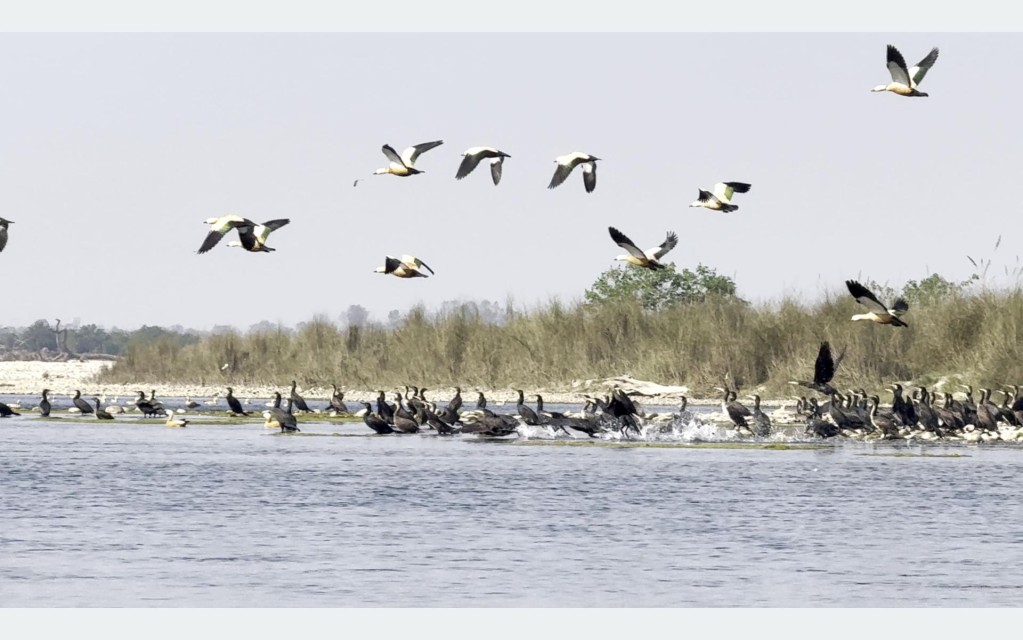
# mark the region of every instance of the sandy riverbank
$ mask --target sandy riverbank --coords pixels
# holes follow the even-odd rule
[[[226,392],[226,384],[210,385],[187,385],[150,382],[124,384],[98,383],[96,377],[109,362],[101,361],[39,362],[35,361],[0,362],[0,395],[25,397],[26,401],[37,398],[44,387],[50,389],[53,395],[72,395],[77,388],[86,397],[99,396],[107,399],[118,398],[122,405],[130,403],[139,390],[155,390],[158,398],[188,397],[200,402],[216,397],[222,397]],[[625,391],[638,390],[648,395],[635,396],[642,404],[675,406],[688,391],[687,387],[669,387],[621,376],[617,378],[580,381],[538,389],[524,389],[527,402],[533,403],[538,392],[548,404],[583,403],[585,394],[602,395],[608,392],[613,384],[620,384]],[[270,399],[276,390],[286,397],[291,385],[284,381],[280,386],[256,386],[233,384],[234,395],[241,399]],[[515,390],[510,388],[490,389],[483,388],[488,403],[497,405],[514,403],[517,397]],[[330,387],[304,387],[300,385],[297,391],[309,401],[328,401],[332,391]],[[378,391],[345,388],[346,402],[374,401]],[[431,399],[446,400],[454,395],[455,388],[428,389],[426,396]],[[464,387],[461,392],[466,405],[475,406],[477,387]],[[716,398],[702,399],[689,397],[690,404],[717,404],[721,400]],[[782,404],[765,398],[764,407]],[[391,398],[394,390],[385,389]]]

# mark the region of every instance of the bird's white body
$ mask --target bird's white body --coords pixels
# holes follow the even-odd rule
[[[882,316],[879,315],[872,312],[868,312],[866,313],[858,314],[854,314],[851,318],[852,321],[870,321],[878,323],[882,323]]]

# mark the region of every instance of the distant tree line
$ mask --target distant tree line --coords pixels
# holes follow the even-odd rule
[[[0,352],[15,353],[59,352],[62,346],[58,339],[58,335],[66,339],[63,345],[71,354],[104,354],[118,356],[126,354],[131,347],[159,340],[169,341],[181,347],[199,342],[203,336],[200,332],[176,328],[169,329],[157,326],[145,326],[131,331],[115,328],[107,330],[94,324],[83,325],[75,328],[63,326],[58,334],[56,325],[41,319],[25,328],[0,327]]]

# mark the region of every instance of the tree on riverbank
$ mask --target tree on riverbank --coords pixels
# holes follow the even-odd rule
[[[687,268],[679,272],[673,263],[668,263],[664,269],[643,269],[625,265],[617,265],[602,273],[584,295],[587,304],[597,305],[627,301],[636,301],[645,309],[653,311],[665,309],[675,305],[702,302],[712,297],[725,298],[736,298],[736,284],[733,279],[717,274],[716,270],[699,263],[694,272]]]

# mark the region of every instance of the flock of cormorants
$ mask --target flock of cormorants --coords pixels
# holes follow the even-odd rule
[[[980,388],[977,400],[971,385],[963,385],[962,397],[918,387],[907,398],[903,385],[896,383],[887,388],[892,394],[891,406],[882,406],[881,399],[861,388],[842,393],[832,383],[845,351],[835,357],[827,340],[820,344],[812,380],[794,380],[789,383],[806,388],[828,397],[823,403],[815,397],[798,396],[793,413],[782,408],[769,415],[761,409],[761,396],[751,393],[752,409],[738,401],[734,384],[716,388],[722,393],[721,416],[690,411],[683,395],[678,413],[650,414],[617,384],[603,397],[584,395],[585,404],[579,412],[545,411],[542,394],[534,394],[536,409],[527,404],[524,392],[518,389],[514,415],[497,413],[488,408],[485,394],[480,390],[473,409],[464,409],[461,388],[456,386],[454,395],[445,405],[425,398],[427,389],[413,386],[394,392],[392,404],[383,390],[379,391],[375,403],[360,401],[361,409],[354,412],[344,400],[344,391],[335,386],[326,407],[315,411],[298,392],[293,379],[285,408],[281,408],[282,394],[276,391],[263,414],[264,426],[286,433],[300,432],[296,412],[358,417],[376,434],[412,434],[431,431],[441,436],[465,434],[496,438],[520,434],[523,427],[546,429],[550,436],[584,434],[590,438],[646,436],[652,428],[654,433],[675,432],[728,419],[738,436],[768,438],[782,426],[802,425],[802,435],[823,438],[843,437],[860,440],[960,440],[969,442],[1014,441],[1023,438],[1023,401],[1018,384],[999,389]],[[164,416],[168,427],[186,427],[190,420],[165,407],[153,390],[148,398],[141,390],[133,405],[145,418]],[[93,397],[94,407],[75,390],[72,411],[106,421],[125,409],[116,405],[102,409],[99,397]],[[234,395],[232,387],[226,387],[227,416],[247,417],[252,415]],[[42,416],[50,416],[49,390],[44,388],[38,410]],[[20,414],[0,402],[0,417]],[[187,398],[185,408],[194,409],[203,406]],[[994,392],[1002,393],[1001,405],[991,400]],[[206,404],[219,404],[217,397]]]
[[[306,401],[297,391],[297,382],[293,380],[285,409],[281,407],[282,399],[281,392],[274,392],[272,401],[262,414],[267,428],[279,428],[281,432],[300,432],[296,413],[326,413],[332,416],[357,416],[377,434],[418,433],[423,430],[434,430],[439,435],[470,434],[493,437],[502,437],[516,434],[521,426],[547,426],[567,434],[569,428],[596,438],[603,432],[617,431],[627,435],[630,428],[639,433],[643,416],[629,396],[617,387],[606,398],[588,398],[583,411],[575,415],[544,411],[542,396],[536,394],[537,406],[536,410],[524,404],[524,391],[518,390],[517,415],[500,414],[488,409],[485,394],[480,390],[474,410],[462,410],[461,389],[457,387],[453,398],[443,407],[425,398],[426,388],[409,387],[395,393],[393,404],[388,402],[384,391],[379,391],[375,409],[370,402],[361,402],[362,410],[353,411],[344,401],[344,392],[335,385],[327,407],[319,411],[311,409]],[[144,418],[167,417],[166,426],[185,427],[189,422],[164,406],[153,389],[148,399],[143,391],[139,391],[134,406]],[[95,408],[82,398],[80,390],[75,390],[70,411],[83,415],[95,415],[96,419],[113,420],[113,412],[124,412],[124,408],[116,405],[101,409],[100,398],[94,396]],[[253,412],[245,409],[231,387],[226,387],[227,415],[233,417],[250,417]],[[44,389],[37,408],[41,417],[49,417],[52,408],[48,389]],[[20,414],[0,401],[0,417]],[[187,398],[185,407],[193,409],[203,406]],[[218,405],[217,398],[207,404]]]

